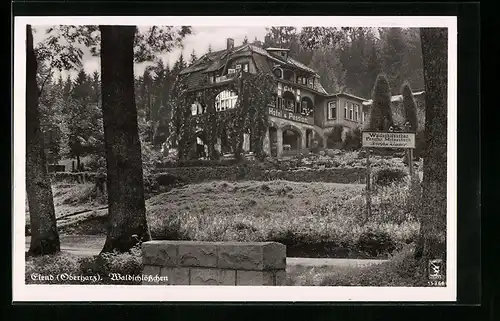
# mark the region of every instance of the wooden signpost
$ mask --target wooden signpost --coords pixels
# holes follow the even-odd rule
[[[415,132],[403,132],[391,131],[387,132],[373,131],[362,131],[362,146],[366,152],[367,175],[366,180],[366,196],[367,212],[366,210],[367,220],[371,215],[371,169],[370,158],[371,148],[403,148],[407,149],[410,179],[413,177],[413,150],[415,147]]]

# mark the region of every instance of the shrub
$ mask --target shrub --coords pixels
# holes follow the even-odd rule
[[[211,167],[232,166],[242,162],[234,159],[207,160],[197,159],[191,159],[189,160],[171,161],[163,162],[158,164],[157,168],[166,168],[187,167]]]
[[[372,230],[367,230],[360,235],[356,244],[355,247],[358,251],[365,253],[372,257],[377,257],[381,255],[390,253],[396,249],[396,244],[388,233],[384,231]]]
[[[389,82],[384,74],[378,74],[372,93],[372,104],[370,110],[370,115],[369,120],[368,129],[373,130],[380,130],[384,131],[389,129],[389,127],[393,125],[393,118],[391,108],[391,92]]]
[[[112,279],[113,275],[130,276],[137,276],[141,275],[143,267],[142,262],[142,255],[140,245],[137,245],[128,252],[124,253],[112,252],[114,253],[104,253],[99,256],[81,259],[80,264],[80,273],[83,275],[100,275],[102,279],[101,284],[116,284],[129,285],[142,284],[141,280],[134,279],[117,281]]]
[[[86,164],[86,168],[91,171],[106,171],[106,158],[100,155],[91,155],[88,159]]]
[[[332,132],[327,136],[327,148],[336,148],[342,141],[343,126],[336,124],[338,125],[334,125]]]
[[[350,150],[359,150],[362,146],[362,136],[361,129],[357,128],[356,129],[348,131],[346,135],[345,139],[343,143],[343,149]]]
[[[375,185],[383,186],[387,186],[391,184],[391,183],[395,183],[402,182],[408,174],[403,170],[398,168],[382,168],[374,173],[374,178],[373,180]]]

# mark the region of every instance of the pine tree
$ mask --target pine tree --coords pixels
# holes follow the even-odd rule
[[[370,49],[369,50],[369,56],[367,61],[366,66],[364,81],[367,84],[363,90],[361,94],[363,96],[369,96],[371,89],[369,84],[375,83],[378,74],[380,73],[381,69],[375,41],[373,40],[369,45]]]
[[[198,59],[196,55],[194,48],[190,56],[190,59],[188,65],[189,66],[193,65]]]
[[[418,121],[417,116],[416,103],[409,83],[405,82],[402,87],[401,91],[403,99],[404,115],[405,122],[409,123],[410,128],[409,128],[411,132],[416,132],[418,128]]]
[[[372,102],[370,114],[369,127],[370,130],[386,131],[393,125],[393,121],[391,109],[391,93],[389,83],[385,75],[380,73],[377,78],[373,89],[372,96]]]
[[[180,71],[181,71],[187,67],[187,65],[184,59],[183,54],[184,53],[181,53],[177,61],[176,61],[172,70],[173,74],[176,76],[178,75]]]
[[[407,51],[405,40],[403,36],[402,28],[389,28],[384,32],[383,43],[382,58],[384,66],[384,71],[388,78],[391,88],[398,88],[402,85],[403,79],[408,79],[405,76],[405,55]],[[392,93],[393,94],[397,94],[397,89]]]

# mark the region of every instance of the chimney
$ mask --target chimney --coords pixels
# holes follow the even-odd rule
[[[234,39],[232,38],[227,38],[227,50],[230,50],[234,48]]]

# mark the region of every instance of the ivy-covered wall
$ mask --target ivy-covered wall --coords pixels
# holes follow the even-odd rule
[[[267,106],[271,103],[273,98],[272,94],[277,90],[273,75],[265,73],[252,74],[244,72],[239,78],[196,91],[189,91],[186,85],[186,76],[178,78],[174,86],[172,97],[169,103],[172,111],[172,118],[170,122],[170,135],[169,140],[170,146],[178,148],[178,155],[180,160],[189,159],[191,150],[196,141],[196,133],[197,127],[204,132],[205,143],[208,147],[208,158],[217,160],[220,156],[216,148],[217,138],[230,145],[237,159],[241,158],[243,143],[243,133],[250,134],[250,145],[257,158],[261,159],[265,157],[263,149],[263,142],[268,126]],[[215,101],[218,94],[225,90],[232,90],[238,93],[238,97],[235,108],[220,112],[215,111]],[[192,115],[191,106],[197,100],[203,107],[204,113],[200,115]]]

